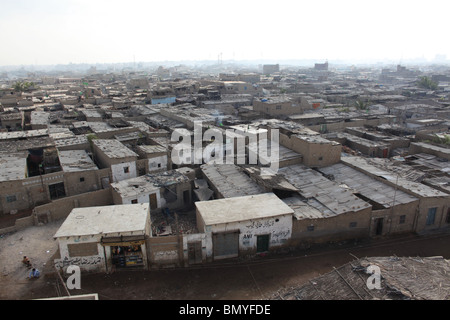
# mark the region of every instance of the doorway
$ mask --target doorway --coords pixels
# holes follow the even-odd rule
[[[188,205],[190,202],[190,192],[189,190],[185,190],[183,193],[183,200],[185,205]]]
[[[375,235],[377,236],[382,235],[383,230],[383,226],[384,218],[376,218],[374,224],[375,222]]]
[[[149,195],[150,209],[153,210],[157,209],[157,197],[156,193]]]
[[[190,265],[193,264],[197,264],[202,262],[202,245],[200,241],[198,242],[196,242],[188,243],[188,261]]]
[[[257,253],[261,253],[266,252],[270,249],[269,248],[270,234],[266,234],[268,235],[258,235],[257,238]]]
[[[215,260],[221,259],[232,258],[237,257],[239,253],[239,231],[227,231],[229,232],[213,233],[213,252]]]

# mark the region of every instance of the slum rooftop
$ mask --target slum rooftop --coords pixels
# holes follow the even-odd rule
[[[322,217],[331,217],[348,212],[355,212],[372,206],[355,196],[349,189],[341,187],[338,183],[325,178],[322,174],[303,165],[298,164],[278,169],[278,174],[282,175],[288,182],[298,189],[299,194],[305,199],[307,203],[315,208],[322,213]]]
[[[50,116],[50,113],[43,111],[32,111],[31,114],[31,119],[30,121],[31,125],[48,125]]]
[[[442,147],[427,143],[421,142],[413,142],[410,144],[415,145],[421,147],[425,148],[423,149],[428,149],[433,151],[440,152],[443,154],[447,155],[450,159],[450,148],[446,148]]]
[[[27,177],[27,153],[10,153],[0,152],[0,168],[1,166],[0,175],[0,181],[5,181],[22,180]]]
[[[340,145],[338,142],[330,140],[318,135],[306,135],[308,136],[297,134],[296,137],[309,143],[323,144]]]
[[[356,169],[361,171],[366,172],[375,177],[379,177],[406,190],[408,190],[417,196],[422,197],[446,197],[449,195],[433,188],[418,182],[408,180],[402,177],[398,174],[385,168],[381,168],[369,159],[361,157],[353,156],[349,156],[347,157],[342,157],[341,160],[344,163]]]
[[[63,171],[66,172],[72,172],[92,170],[96,170],[98,169],[94,162],[84,150],[68,150],[66,151],[58,151],[59,160]]]
[[[159,145],[142,145],[138,146],[139,151],[140,151],[146,154],[159,153],[167,153],[167,148],[163,146]]]
[[[251,125],[264,128],[269,127],[272,129],[283,129],[290,132],[301,135],[319,135],[319,133],[308,128],[303,125],[293,121],[289,121],[277,119],[266,119],[262,120],[253,121]]]
[[[237,197],[239,196],[260,194],[264,192],[263,188],[262,188],[252,180],[237,166],[233,164],[206,164],[201,166],[202,173],[204,174],[208,182],[212,184],[210,187],[217,190],[225,198]]]
[[[249,154],[253,154],[254,156],[259,158],[258,161],[262,164],[270,164],[272,159],[276,159],[276,161],[281,162],[285,161],[296,160],[300,161],[304,157],[300,154],[280,144],[272,150],[272,144],[271,140],[266,139],[262,139],[257,142],[249,143],[248,146]],[[265,155],[260,149],[265,147],[267,148],[267,152]]]
[[[125,146],[119,141],[114,139],[94,139],[93,142],[106,156],[112,159],[118,159],[128,157],[135,157],[139,156],[136,153],[129,149]]]
[[[62,147],[78,145],[83,145],[88,143],[89,142],[86,136],[87,135],[77,135],[75,136],[67,138],[57,139],[54,140],[54,142],[56,147]]]
[[[323,213],[311,205],[302,200],[299,196],[294,195],[281,200],[290,207],[294,212],[293,216],[298,220],[307,219],[319,219],[324,217]]]
[[[64,139],[68,138],[72,138],[76,136],[69,128],[65,127],[61,127],[53,125],[49,125],[48,127],[49,131],[49,137],[53,139],[54,140]]]
[[[180,168],[178,169],[170,170],[166,171],[151,173],[146,174],[145,177],[154,185],[158,187],[167,187],[175,184],[188,182],[191,180],[182,172],[186,172],[185,168]]]
[[[37,130],[20,131],[4,132],[0,132],[0,140],[5,140],[20,139],[36,137],[48,136],[49,132],[48,129],[39,129]]]
[[[385,184],[370,177],[359,171],[341,163],[330,166],[318,170],[328,176],[332,176],[335,181],[339,183],[341,187],[348,188],[381,205],[385,208],[389,208],[395,205],[409,203],[418,200],[418,199],[400,190],[396,190],[392,187]]]
[[[450,173],[449,160],[440,158],[431,154],[419,153],[420,154],[415,154],[404,157],[397,157],[392,160],[380,158],[371,158],[371,162],[381,168],[385,168],[402,177],[412,181],[419,182],[450,194]]]
[[[27,151],[31,149],[43,148],[50,147],[54,147],[54,140],[47,136],[42,136],[40,137],[36,137],[24,139],[14,140],[6,140],[0,141],[0,149],[4,152],[16,152]]]
[[[113,183],[111,183],[111,187],[118,193],[125,198],[132,196],[136,196],[138,194],[143,194],[158,190],[160,187],[154,185],[154,181],[149,176],[145,175],[134,178],[128,179]]]
[[[148,226],[149,207],[148,203],[137,204],[105,206],[81,208],[76,208],[72,210],[54,236],[54,238],[96,235],[108,236],[108,234],[113,235],[120,233],[131,232],[135,235],[143,235]]]
[[[282,201],[273,193],[265,193],[261,194],[206,201],[195,202],[196,207],[205,224],[205,225],[209,225],[238,222],[272,217],[289,214],[293,214],[293,210]]]
[[[347,140],[370,148],[375,147],[388,147],[388,144],[381,141],[375,141],[363,138],[349,133],[343,132],[337,132],[339,133],[334,133],[326,135],[324,136],[329,137],[343,138]]]

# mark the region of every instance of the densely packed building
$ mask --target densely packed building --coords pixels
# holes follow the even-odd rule
[[[35,72],[19,78],[3,76],[0,82],[0,216],[29,212],[4,232],[60,220],[62,225],[55,237],[59,241],[60,255],[55,261],[57,268],[78,264],[88,270],[135,267],[149,268],[171,265],[189,265],[227,258],[251,256],[292,247],[304,247],[327,242],[379,237],[403,233],[445,232],[450,230],[450,133],[450,93],[449,70],[397,67],[391,68],[333,66],[326,63],[304,68],[276,64],[253,67],[229,66],[191,67],[187,66],[161,67],[150,70],[97,71],[91,67],[87,72],[61,75]],[[433,88],[422,87],[420,77],[440,80]]]

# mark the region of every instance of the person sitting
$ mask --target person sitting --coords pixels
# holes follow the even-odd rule
[[[25,264],[27,267],[31,267],[31,263],[29,259],[25,256],[24,256],[22,261],[24,265]]]
[[[35,268],[33,268],[30,273],[29,276],[30,280],[32,278],[39,278],[40,274],[39,270]]]

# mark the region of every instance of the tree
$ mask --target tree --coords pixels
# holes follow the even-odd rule
[[[35,86],[34,82],[21,81],[17,81],[13,86],[14,90],[17,92],[24,92],[29,90]]]
[[[355,102],[355,106],[357,110],[367,110],[369,105],[369,101],[365,102],[361,100],[359,100]]]
[[[433,90],[437,90],[439,84],[428,77],[426,76],[422,76],[424,77],[420,77],[419,81],[417,83],[418,86],[426,89]]]

